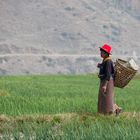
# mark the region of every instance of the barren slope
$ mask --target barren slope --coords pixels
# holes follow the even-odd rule
[[[97,72],[96,64],[99,60],[98,53],[99,55],[99,47],[104,43],[109,43],[113,48],[113,59],[119,57],[127,59],[129,57],[133,57],[139,64],[140,60],[139,54],[140,52],[140,42],[139,38],[140,34],[140,14],[139,12],[140,4],[139,0],[131,1],[133,0],[110,0],[106,2],[105,0],[52,0],[0,0],[0,5],[0,74],[16,74],[49,73],[80,73]],[[79,57],[73,57],[77,55]]]

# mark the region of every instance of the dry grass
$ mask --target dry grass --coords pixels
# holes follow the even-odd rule
[[[34,121],[39,122],[49,122],[56,121],[65,122],[69,121],[78,116],[78,114],[74,113],[64,113],[66,114],[62,114],[48,115],[26,115],[14,117],[10,117],[5,115],[0,115],[0,121],[1,123],[8,122],[36,122]]]
[[[0,91],[0,96],[10,96],[10,95],[7,91],[1,90]]]
[[[68,122],[73,120],[77,118],[83,119],[84,121],[84,118],[96,118],[100,116],[102,117],[106,117],[106,116],[102,115],[94,115],[90,113],[80,113],[82,114],[74,113],[65,113],[63,114],[47,115],[26,115],[14,117],[10,117],[5,115],[0,115],[0,121],[1,123],[8,122],[36,122],[40,123],[45,122],[61,122],[65,123],[63,122]],[[122,113],[118,116],[116,117],[121,117],[129,119],[135,118],[136,119],[140,122],[140,112],[124,112]],[[111,115],[111,117],[115,117],[115,115]],[[107,118],[108,117],[110,116],[107,116]]]

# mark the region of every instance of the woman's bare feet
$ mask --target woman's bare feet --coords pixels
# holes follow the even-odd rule
[[[120,107],[116,104],[114,104],[113,109],[116,116],[117,116],[122,112],[122,108]]]
[[[115,112],[116,114],[117,117],[121,112],[122,114],[122,108],[117,108]]]

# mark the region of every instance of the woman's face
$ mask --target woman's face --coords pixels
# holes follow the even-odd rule
[[[103,52],[105,51],[100,50],[100,54],[102,58],[106,58],[107,57],[107,53]]]

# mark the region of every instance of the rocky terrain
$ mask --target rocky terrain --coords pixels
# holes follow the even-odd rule
[[[70,74],[93,73],[97,72],[96,64],[101,61],[99,54],[99,47],[106,43],[110,44],[112,47],[112,59],[121,58],[127,60],[132,57],[137,63],[140,66],[140,17],[140,1],[138,0],[89,0],[49,0],[0,0],[0,75],[42,74],[50,73],[53,74],[57,73],[66,74]]]

